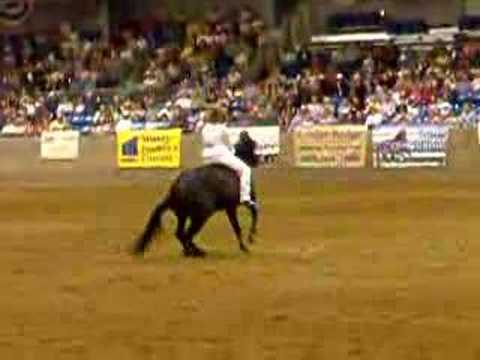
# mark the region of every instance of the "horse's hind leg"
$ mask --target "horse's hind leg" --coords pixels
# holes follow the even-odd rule
[[[187,219],[186,215],[181,214],[177,214],[177,225],[176,236],[182,245],[184,249],[185,252],[187,248],[187,242],[186,240],[185,227]]]
[[[240,246],[240,249],[244,252],[248,254],[249,250],[246,246],[243,241],[242,231],[238,221],[237,212],[235,208],[230,208],[226,211],[231,225],[234,231]]]
[[[208,216],[204,216],[200,217],[191,217],[191,223],[188,229],[185,234],[185,238],[184,251],[185,256],[196,257],[203,257],[207,254],[205,251],[199,248],[193,243],[193,239],[199,232],[208,220]]]

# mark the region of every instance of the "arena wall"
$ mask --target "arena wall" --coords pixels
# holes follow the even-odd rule
[[[176,175],[177,171],[147,170],[140,170],[120,171],[116,165],[115,137],[111,136],[91,136],[81,138],[80,158],[74,162],[66,161],[55,162],[42,160],[40,156],[40,139],[6,138],[0,138],[0,182],[12,182],[21,183],[36,182],[83,183],[88,184],[114,181],[151,179],[156,180],[165,176],[170,177]],[[448,168],[439,171],[477,171],[480,167],[480,149],[477,131],[469,130],[456,130],[451,132],[449,150]],[[200,145],[197,135],[188,135],[183,137],[182,152],[182,167],[187,168],[200,164]],[[282,153],[274,163],[266,166],[278,168],[292,168],[291,139],[288,135],[282,135]],[[370,171],[372,162],[370,150],[370,157],[367,162],[367,169],[350,171]],[[329,172],[326,168],[323,172]]]

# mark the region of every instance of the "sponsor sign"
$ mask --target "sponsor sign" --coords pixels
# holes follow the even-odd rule
[[[295,165],[299,167],[334,168],[354,168],[365,167],[366,163],[367,145],[367,127],[360,125],[325,125],[304,129],[299,129],[294,132],[294,149]]]
[[[449,127],[441,125],[430,125],[410,126],[400,125],[398,126],[383,126],[376,128],[373,132],[374,162],[374,166],[380,168],[430,167],[435,167],[446,166],[447,162],[447,151],[449,131]]]
[[[170,129],[168,130],[149,130],[133,131],[129,130],[123,131],[117,133],[117,159],[119,168],[179,168],[181,159],[181,139],[182,133],[181,129]]]
[[[480,121],[477,126],[478,130],[477,128],[478,133],[479,145],[480,143]]]
[[[49,160],[71,160],[79,158],[80,133],[77,131],[54,131],[52,132],[43,132],[41,136],[41,158]]]

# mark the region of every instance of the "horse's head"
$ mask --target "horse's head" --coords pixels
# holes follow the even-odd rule
[[[249,131],[244,130],[240,133],[239,138],[240,142],[246,142],[250,140],[251,140],[251,138],[248,132]]]
[[[236,155],[247,164],[250,166],[255,167],[258,165],[258,159],[256,153],[256,143],[250,136],[247,131],[242,131],[239,136],[239,140],[236,146]]]

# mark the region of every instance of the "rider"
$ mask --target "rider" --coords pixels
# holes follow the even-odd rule
[[[240,178],[240,202],[248,207],[257,207],[256,203],[251,198],[251,168],[235,155],[229,140],[226,122],[226,116],[220,109],[214,108],[208,117],[206,123],[203,127],[201,134],[203,146],[202,157],[205,163],[221,163],[236,171]]]

